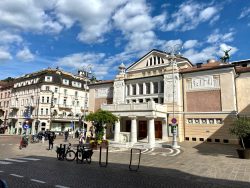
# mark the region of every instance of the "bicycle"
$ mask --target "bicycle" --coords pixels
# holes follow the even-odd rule
[[[63,148],[62,149],[62,144],[60,144],[60,149],[58,146],[56,151],[57,153],[57,159],[60,160],[64,160],[64,158],[68,161],[73,161],[75,159],[76,155],[76,154],[71,148],[71,144],[70,142],[68,146],[66,149],[66,145],[65,143]]]
[[[23,148],[28,146],[28,136],[24,134],[21,138],[20,144],[19,147],[20,150]]]
[[[76,156],[76,162],[79,163],[79,162],[83,163],[84,162],[84,158],[89,165],[91,163],[91,159],[93,152],[93,150],[92,149],[81,144],[80,143],[77,147]]]

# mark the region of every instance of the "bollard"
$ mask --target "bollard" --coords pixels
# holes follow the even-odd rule
[[[135,171],[136,173],[139,169],[140,162],[141,156],[141,149],[139,149],[131,148],[130,160],[129,169],[131,171]],[[139,155],[138,164],[136,169],[132,169],[131,165],[132,167],[132,158],[133,150],[135,150],[139,151]]]
[[[108,164],[108,145],[106,148],[106,161],[104,165],[103,165],[101,160],[102,150],[102,146],[100,146],[100,150],[99,159],[99,166],[101,167],[105,167],[106,168]]]

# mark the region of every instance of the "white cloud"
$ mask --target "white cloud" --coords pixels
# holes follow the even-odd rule
[[[99,68],[98,64],[105,56],[105,54],[103,53],[75,53],[62,58],[58,59],[57,64],[60,66],[68,67],[72,67],[76,69],[79,69],[90,64],[94,66],[92,67],[97,67]]]
[[[16,56],[19,60],[26,61],[32,61],[35,57],[26,46],[25,48],[17,52]]]
[[[208,5],[201,3],[197,3],[192,1],[188,1],[183,3],[179,6],[179,10],[172,14],[171,16],[171,20],[170,20],[164,25],[160,28],[164,31],[169,31],[176,30],[185,31],[195,29],[199,24],[204,22],[213,20],[213,22],[217,20],[218,20],[218,16],[220,8],[215,6]]]
[[[250,7],[245,7],[238,18],[241,19],[247,17],[249,17],[250,15]]]
[[[81,27],[81,31],[78,36],[78,39],[83,42],[89,43],[96,42],[103,42],[103,35],[111,29],[110,21],[112,13],[120,6],[127,1],[125,0],[108,1],[96,0],[85,1],[79,0],[70,0],[72,1],[64,0],[59,0],[56,6],[56,14],[59,21],[68,28],[72,27],[72,25],[76,23]]]
[[[188,49],[196,47],[198,45],[198,41],[196,40],[190,40],[186,41],[183,45],[184,50],[185,49]]]
[[[210,43],[226,42],[230,42],[234,40],[234,35],[235,33],[232,29],[230,32],[223,34],[219,33],[219,30],[214,31],[211,35],[208,36],[207,42]]]
[[[46,0],[40,2],[32,0],[17,0],[15,1],[3,0],[1,1],[0,2],[0,8],[1,6],[0,13],[1,17],[0,18],[0,24],[7,27],[10,27],[27,31],[48,32],[57,32],[61,31],[62,27],[58,22],[54,21],[54,17],[49,12],[54,8],[56,1],[57,0],[50,0],[52,1]]]
[[[5,61],[13,59],[12,58],[11,54],[8,52],[8,50],[3,47],[0,47],[0,61]]]
[[[154,17],[150,16],[151,7],[147,4],[145,0],[138,0],[136,1],[128,1],[125,5],[120,7],[115,13],[112,18],[114,23],[114,26],[124,34],[125,38],[128,42],[125,48],[125,52],[129,53],[133,51],[136,51],[138,55],[144,52],[160,45],[162,41],[158,39],[154,31],[155,28],[165,22],[166,16],[165,12],[161,14]]]
[[[0,34],[1,38],[0,43],[6,44],[15,43],[13,42],[19,43],[23,41],[22,37],[16,34],[13,34],[7,31],[3,30],[1,32],[0,30]]]

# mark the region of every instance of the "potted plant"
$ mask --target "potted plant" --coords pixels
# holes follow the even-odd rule
[[[244,117],[239,117],[234,121],[233,126],[230,130],[230,133],[238,137],[240,140],[242,147],[243,148],[237,149],[237,150],[239,157],[240,158],[249,159],[250,157],[250,149],[246,149],[244,141],[245,138],[250,135],[250,118]]]

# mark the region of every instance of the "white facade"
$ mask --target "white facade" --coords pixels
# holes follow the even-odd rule
[[[87,80],[79,76],[75,76],[69,73],[58,70],[53,70],[50,69],[31,74],[25,77],[18,78],[11,93],[9,122],[11,126],[11,134],[20,134],[23,130],[23,125],[28,123],[30,127],[29,132],[33,134],[42,130],[63,131],[67,129],[79,128],[79,121],[88,108],[88,98],[89,98],[87,85]]]

